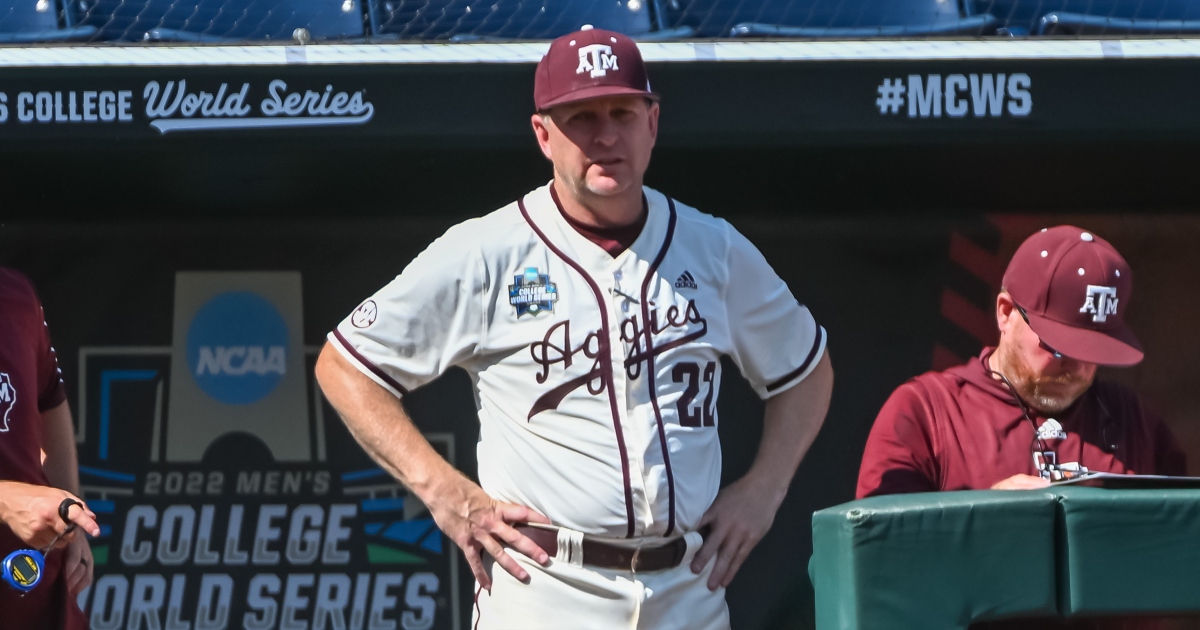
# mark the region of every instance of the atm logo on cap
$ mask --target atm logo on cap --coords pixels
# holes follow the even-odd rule
[[[187,340],[187,360],[196,384],[212,398],[229,405],[242,405],[257,402],[275,390],[286,373],[289,336],[286,324],[274,305],[255,293],[236,291],[219,294],[198,309],[189,329]]]
[[[579,59],[579,65],[575,73],[580,74],[590,71],[590,77],[594,78],[606,76],[608,70],[619,70],[617,56],[613,54],[611,46],[600,44],[592,44],[578,49]]]
[[[1105,323],[1108,315],[1117,315],[1118,301],[1115,287],[1088,285],[1086,289],[1086,299],[1079,313],[1092,313],[1092,322]]]

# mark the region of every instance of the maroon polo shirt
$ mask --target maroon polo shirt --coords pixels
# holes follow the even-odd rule
[[[985,372],[986,361],[995,348],[986,348],[979,357],[942,372],[927,372],[900,386],[883,406],[870,432],[859,474],[856,497],[915,492],[986,489],[997,482],[1017,474],[1036,474],[1032,455],[1035,444],[1035,430],[1025,418],[1011,389]],[[1076,462],[1096,472],[1186,475],[1186,456],[1162,420],[1144,407],[1134,392],[1118,384],[1097,382],[1069,409],[1053,416],[1066,436],[1043,439],[1047,449],[1056,452],[1058,464]],[[1033,422],[1042,427],[1050,418],[1030,409]]]
[[[0,268],[0,479],[39,485],[49,485],[41,463],[42,437],[42,412],[55,408],[66,400],[65,391],[40,302],[29,279],[12,269]],[[4,619],[15,622],[24,628],[82,628],[86,626],[83,615],[69,596],[65,579],[60,579],[65,556],[60,549],[48,554],[42,583],[23,596],[5,584],[0,584],[0,627],[6,627]],[[0,523],[0,559],[17,549],[28,548],[6,525]]]

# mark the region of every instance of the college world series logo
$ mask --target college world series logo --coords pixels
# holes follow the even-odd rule
[[[551,282],[548,274],[541,274],[536,267],[525,268],[522,275],[514,276],[514,284],[509,285],[510,304],[515,307],[518,319],[527,313],[535,316],[539,313],[545,311],[553,312],[554,304],[558,299],[558,293],[556,285]]]

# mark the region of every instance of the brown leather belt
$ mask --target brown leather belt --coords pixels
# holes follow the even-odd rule
[[[680,565],[685,555],[687,547],[686,541],[681,537],[662,545],[633,548],[619,546],[585,537],[582,542],[582,564],[600,568],[641,572],[651,572],[673,568]],[[552,557],[556,555],[558,550],[557,530],[520,525],[516,525],[515,529],[538,545]]]

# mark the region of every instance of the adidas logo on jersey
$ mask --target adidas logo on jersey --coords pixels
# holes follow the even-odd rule
[[[1038,429],[1038,437],[1043,440],[1066,439],[1067,435],[1058,421],[1052,418],[1048,418]]]
[[[675,282],[674,286],[677,288],[698,289],[694,278],[686,269],[678,278]]]

